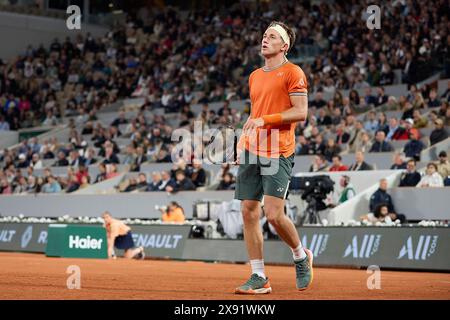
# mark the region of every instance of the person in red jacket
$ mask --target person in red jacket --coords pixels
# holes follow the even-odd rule
[[[344,171],[348,171],[348,167],[346,165],[342,164],[342,157],[339,155],[334,155],[332,158],[332,165],[329,169],[330,172]]]

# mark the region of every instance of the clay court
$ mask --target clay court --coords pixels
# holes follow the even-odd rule
[[[269,295],[249,296],[233,295],[234,287],[247,279],[249,272],[249,266],[240,264],[220,264],[216,263],[148,260],[143,261],[118,259],[114,260],[103,260],[48,258],[41,254],[0,253],[0,299],[160,299],[164,300],[175,299],[200,300],[211,299],[271,299],[421,299],[450,299],[450,274],[423,272],[381,271],[381,290],[369,290],[366,285],[369,274],[364,270],[347,269],[315,268],[315,279],[311,288],[303,292],[295,291],[294,268],[286,266],[267,266],[267,272],[271,279],[273,293]],[[81,270],[81,290],[69,290],[65,284],[69,275],[65,272],[70,265],[78,265]]]

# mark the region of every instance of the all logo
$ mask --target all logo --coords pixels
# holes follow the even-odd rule
[[[412,236],[408,237],[407,241],[400,250],[399,254],[397,259],[401,259],[405,257],[409,260],[420,260],[425,261],[429,257],[435,253],[439,236],[435,235],[436,236],[428,235],[421,235],[416,243],[414,242]]]
[[[33,230],[33,226],[31,225],[27,227],[21,238],[21,247],[22,249],[27,247],[30,242],[30,241],[32,237]]]
[[[367,234],[361,237],[356,236],[358,235],[353,236],[351,243],[347,247],[344,254],[343,258],[350,256],[350,255],[354,258],[369,258],[375,254],[378,251],[382,235],[378,234],[377,235],[373,234]]]
[[[307,237],[305,234],[302,238],[302,245],[312,251],[314,256],[316,257],[325,251],[326,249],[329,237],[329,234],[313,234],[309,243]]]

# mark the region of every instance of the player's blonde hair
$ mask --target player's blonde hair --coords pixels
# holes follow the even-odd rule
[[[267,28],[277,25],[281,26],[287,32],[289,39],[290,43],[289,47],[286,52],[286,55],[294,45],[296,39],[296,35],[293,29],[288,26],[284,23],[279,21],[272,21]]]

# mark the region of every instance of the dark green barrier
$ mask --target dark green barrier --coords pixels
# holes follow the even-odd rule
[[[48,241],[46,251],[47,256],[65,257],[84,258],[88,258],[107,259],[107,247],[106,230],[102,226],[94,225],[90,225],[50,224],[48,227]]]

